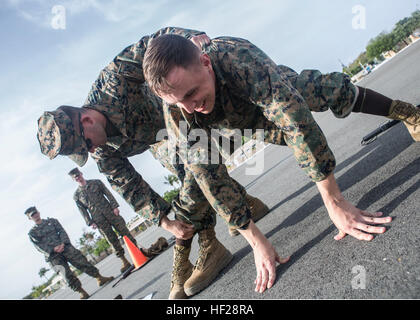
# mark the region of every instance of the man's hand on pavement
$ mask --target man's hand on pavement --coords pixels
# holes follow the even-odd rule
[[[380,234],[386,231],[385,227],[372,226],[371,224],[382,224],[391,222],[392,218],[390,217],[381,217],[383,213],[381,212],[377,212],[371,213],[357,208],[345,199],[340,200],[340,201],[326,205],[330,217],[333,222],[339,231],[339,233],[333,238],[336,240],[341,240],[348,234],[360,240],[370,241],[374,238],[372,234]]]
[[[319,190],[329,215],[339,232],[334,238],[336,240],[341,240],[348,234],[360,240],[369,241],[373,239],[373,234],[380,234],[385,232],[387,228],[373,226],[370,224],[382,224],[391,222],[392,218],[390,217],[385,217],[381,218],[383,212],[377,212],[371,213],[357,208],[351,203],[344,199],[332,173],[326,178],[326,179],[316,183]]]
[[[276,277],[276,262],[283,264],[287,262],[291,257],[283,258],[279,256],[270,242],[261,232],[256,226],[252,220],[251,220],[247,229],[243,230],[239,229],[239,231],[246,239],[253,249],[257,276],[254,282],[256,286],[254,291],[262,293],[267,289],[271,288],[275,281]]]
[[[256,286],[254,291],[262,293],[267,289],[272,287],[276,278],[276,262],[282,264],[287,262],[291,257],[281,258],[277,253],[271,243],[265,237],[265,240],[254,248],[254,258],[257,271],[257,276],[254,282]]]

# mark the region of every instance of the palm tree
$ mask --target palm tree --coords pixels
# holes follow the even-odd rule
[[[45,269],[47,268],[43,267],[39,270],[39,273],[38,273],[41,278],[44,277],[48,282],[48,277],[47,279],[46,274],[50,269]]]
[[[164,183],[173,187],[175,187],[174,189],[167,191],[164,193],[163,197],[168,203],[172,203],[173,200],[178,196],[179,192],[179,188],[181,184],[177,176],[173,175],[169,175],[164,177],[165,181]],[[178,186],[178,187],[175,185],[176,183]]]
[[[174,175],[169,175],[164,177],[165,181],[164,183],[169,185],[171,186],[175,186],[175,184],[180,184],[178,177]]]
[[[80,249],[84,254],[90,256],[95,262],[96,260],[92,255],[93,252],[95,248],[96,239],[95,238],[95,232],[89,231],[85,231],[84,229],[84,231],[81,238],[79,239],[78,244]]]

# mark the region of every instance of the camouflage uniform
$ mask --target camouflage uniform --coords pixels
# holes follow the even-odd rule
[[[101,180],[86,180],[86,186],[79,186],[75,192],[73,198],[77,206],[87,225],[91,227],[92,223],[96,224],[100,232],[108,241],[116,251],[116,256],[120,257],[124,255],[124,250],[113,228],[118,232],[121,237],[126,236],[136,245],[138,244],[129,231],[123,218],[114,214],[113,210],[119,207],[117,202],[110,192],[102,182]]]
[[[335,158],[328,145],[324,135],[312,116],[311,111],[324,111],[330,108],[337,117],[344,117],[350,113],[357,97],[357,89],[350,81],[349,77],[341,73],[322,74],[315,70],[305,70],[299,75],[288,67],[278,66],[262,51],[246,40],[228,37],[221,37],[212,40],[211,44],[205,49],[211,60],[216,79],[215,88],[216,95],[214,109],[210,114],[193,113],[189,114],[182,109],[164,104],[164,114],[167,127],[177,150],[181,149],[180,144],[183,140],[186,148],[183,154],[179,153],[189,172],[199,184],[205,196],[214,208],[228,223],[231,227],[245,227],[250,220],[246,209],[243,190],[237,188],[231,181],[225,167],[199,160],[204,155],[210,155],[211,142],[207,144],[187,141],[195,128],[207,131],[207,136],[211,137],[211,129],[225,130],[264,129],[264,138],[265,142],[281,145],[288,145],[292,150],[299,165],[314,183],[324,179],[335,169]],[[186,130],[181,130],[181,121],[186,121]]]
[[[61,274],[70,288],[77,291],[81,288],[81,282],[71,270],[68,264],[70,262],[73,266],[91,276],[97,278],[100,276],[98,269],[89,262],[83,254],[70,243],[70,240],[67,234],[57,219],[52,218],[42,219],[42,223],[33,227],[28,234],[31,242],[32,242],[37,250],[44,254],[46,260],[56,272]],[[63,252],[59,253],[55,252],[53,248],[61,244],[65,244]]]

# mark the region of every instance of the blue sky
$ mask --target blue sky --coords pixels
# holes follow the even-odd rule
[[[58,157],[52,161],[40,153],[36,135],[36,121],[44,110],[52,110],[61,105],[81,105],[100,70],[110,62],[116,54],[145,35],[150,34],[165,26],[176,26],[204,31],[211,37],[226,35],[246,38],[264,50],[275,62],[289,66],[298,71],[305,69],[318,69],[323,72],[341,71],[339,59],[346,64],[352,62],[365,47],[369,40],[383,31],[390,31],[397,21],[409,15],[420,6],[420,0],[391,1],[387,0],[351,1],[227,0],[200,1],[170,0],[138,1],[82,0],[43,1],[39,0],[3,0],[0,6],[0,36],[2,43],[0,54],[1,71],[0,142],[2,149],[0,175],[4,182],[0,198],[4,216],[0,242],[3,246],[0,264],[0,299],[20,299],[31,291],[31,286],[43,283],[37,274],[41,267],[49,267],[28,240],[27,233],[33,224],[22,214],[27,207],[36,205],[43,217],[56,217],[64,225],[74,245],[86,227],[72,200],[72,195],[77,185],[66,175],[75,165],[65,157]],[[168,189],[162,177],[169,173],[147,152],[131,160],[143,177],[158,193],[163,194]],[[64,6],[66,19],[65,29],[54,29],[52,8],[58,5]],[[354,29],[354,22],[356,15],[352,10],[356,5],[365,8],[365,28]],[[95,163],[90,158],[83,170],[86,178],[98,178],[109,184],[98,172]],[[120,204],[123,217],[129,220],[135,215],[120,196],[113,192]]]

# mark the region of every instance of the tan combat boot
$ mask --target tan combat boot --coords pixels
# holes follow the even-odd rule
[[[189,260],[189,256],[191,248],[190,246],[189,248],[179,245],[174,244],[174,256],[173,269],[171,277],[171,285],[170,290],[169,299],[186,299],[187,297],[184,291],[184,284],[187,279],[191,276],[193,270],[193,266]]]
[[[102,286],[113,280],[114,278],[113,276],[109,277],[105,277],[101,275],[97,276],[99,277],[96,277],[98,285],[98,286]]]
[[[75,290],[80,293],[80,299],[88,299],[90,297],[88,293],[81,287],[78,289]]]
[[[120,256],[122,257],[118,257],[120,258],[122,262],[122,266],[120,270],[121,272],[122,273],[130,268],[131,264],[130,263],[126,258],[125,256]]]
[[[387,117],[391,119],[403,121],[413,139],[416,141],[420,141],[420,107],[398,100],[394,100],[391,104],[390,111],[389,115]]]
[[[247,194],[246,197],[246,201],[251,211],[251,217],[254,222],[256,222],[262,218],[269,212],[269,208],[260,200]],[[238,230],[237,229],[229,228],[229,232],[232,237],[240,234]]]
[[[214,228],[199,231],[199,256],[194,267],[193,273],[185,283],[184,288],[185,293],[189,296],[194,295],[204,289],[211,283],[224,267],[226,267],[233,258],[232,254],[216,239]]]

